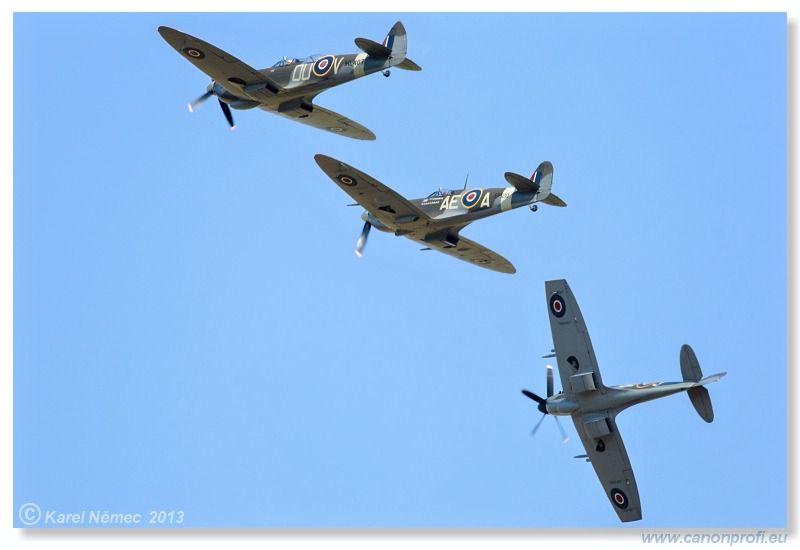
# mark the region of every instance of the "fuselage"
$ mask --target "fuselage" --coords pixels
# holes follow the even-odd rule
[[[546,407],[548,414],[554,415],[567,416],[577,413],[597,412],[613,410],[619,412],[633,405],[689,390],[699,384],[695,382],[656,382],[643,384],[604,387],[598,391],[578,393],[560,393],[549,397],[546,401]]]
[[[460,228],[479,219],[485,218],[499,213],[531,204],[538,201],[538,193],[522,192],[510,187],[505,188],[474,188],[457,191],[440,191],[421,199],[413,199],[409,201],[434,220],[434,226],[439,222],[448,226],[456,226]],[[381,231],[394,233],[400,235],[405,234],[403,224],[389,225],[382,223],[366,211],[361,217]]]
[[[247,109],[258,107],[270,111],[279,110],[294,99],[309,98],[323,91],[356,79],[391,67],[393,58],[377,58],[369,56],[365,53],[354,54],[313,56],[304,59],[288,58],[282,60],[269,68],[258,71],[279,87],[272,98],[257,100],[249,96],[237,83],[227,82],[213,82],[211,88],[217,97],[235,109]]]

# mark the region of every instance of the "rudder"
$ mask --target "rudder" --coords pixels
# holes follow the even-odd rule
[[[682,376],[685,382],[697,382],[701,380],[703,376],[699,363],[691,346],[685,344],[681,347],[680,354],[680,364]]]
[[[550,194],[552,186],[553,172],[554,172],[552,163],[548,161],[543,161],[537,168],[530,178],[531,181],[539,186],[540,192],[545,195]]]
[[[405,57],[407,50],[407,34],[405,28],[399,20],[390,30],[383,42],[382,45],[392,51],[392,54],[402,57]]]
[[[565,202],[556,195],[551,192],[552,186],[554,169],[552,163],[548,161],[543,161],[537,168],[530,178],[531,182],[538,186],[539,196],[539,201],[552,206],[563,207],[567,206]]]
[[[399,20],[390,30],[384,40],[382,45],[391,50],[391,55],[393,59],[399,60],[394,66],[400,69],[416,71],[422,70],[419,66],[411,60],[406,58],[407,50],[407,33],[402,23]]]

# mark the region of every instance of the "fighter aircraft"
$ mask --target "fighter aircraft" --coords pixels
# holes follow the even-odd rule
[[[422,70],[418,65],[406,57],[407,35],[402,23],[397,21],[381,45],[363,37],[354,40],[363,53],[340,55],[316,55],[301,59],[285,56],[270,68],[257,70],[228,53],[198,38],[165,26],[158,27],[158,32],[173,48],[212,79],[205,93],[189,105],[190,112],[211,96],[216,96],[231,129],[235,128],[231,108],[239,110],[259,108],[317,128],[360,140],[374,140],[375,136],[370,130],[343,116],[314,104],[315,96],[331,87],[380,71],[388,78],[391,67],[415,71]]]
[[[437,250],[456,258],[499,272],[512,274],[517,271],[507,259],[458,234],[464,227],[476,220],[527,205],[534,211],[538,209],[537,202],[562,207],[567,205],[551,191],[553,172],[552,164],[546,161],[541,163],[530,179],[510,172],[505,173],[506,180],[513,186],[506,188],[467,188],[457,191],[440,188],[425,198],[408,200],[370,176],[336,159],[319,154],[314,158],[322,170],[343,190],[367,210],[360,216],[365,223],[356,246],[356,254],[361,256],[371,227],[400,236],[404,236],[423,245],[423,250]]]
[[[689,345],[683,345],[680,351],[680,364],[683,381],[616,386],[604,386],[585,322],[572,291],[565,280],[553,280],[545,283],[551,330],[563,391],[553,395],[553,367],[547,366],[547,398],[542,398],[527,390],[522,390],[523,394],[537,402],[539,411],[547,415],[571,416],[576,429],[587,454],[575,458],[586,458],[593,466],[606,494],[622,522],[636,521],[642,518],[640,499],[631,465],[614,418],[623,410],[635,404],[686,391],[695,409],[702,419],[710,423],[714,416],[709,394],[704,386],[722,378],[727,373],[723,372],[704,378],[694,351]],[[544,417],[543,415],[532,433],[536,431]]]

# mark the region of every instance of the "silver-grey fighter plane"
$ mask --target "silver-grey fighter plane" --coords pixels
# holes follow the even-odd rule
[[[158,32],[175,50],[212,79],[205,93],[188,106],[191,111],[212,95],[216,96],[231,129],[235,127],[230,109],[244,110],[256,107],[317,128],[360,140],[374,140],[375,136],[370,130],[347,118],[313,103],[315,96],[328,89],[361,77],[381,71],[385,76],[389,77],[391,67],[415,71],[421,70],[418,65],[406,57],[407,35],[402,23],[398,21],[381,44],[365,38],[358,38],[354,41],[363,53],[340,55],[315,55],[302,59],[284,57],[270,68],[256,70],[230,54],[198,38],[165,26],[159,27]]]
[[[537,402],[539,411],[545,414],[570,416],[587,454],[575,458],[586,458],[593,466],[607,496],[622,522],[636,521],[642,518],[640,499],[633,471],[615,420],[621,411],[633,405],[681,392],[687,392],[692,404],[702,419],[709,423],[713,421],[714,415],[708,391],[704,386],[722,378],[727,373],[723,372],[704,378],[695,353],[689,345],[683,345],[679,353],[682,381],[616,386],[604,386],[585,322],[572,291],[564,279],[545,282],[550,324],[563,392],[554,395],[552,367],[547,367],[547,395],[545,399],[527,390],[522,390],[523,394]],[[541,425],[542,417],[533,432]]]
[[[360,256],[371,227],[416,241],[424,246],[424,250],[437,250],[456,258],[499,272],[512,274],[517,271],[510,262],[498,254],[460,235],[462,229],[476,220],[527,205],[535,212],[538,207],[536,202],[563,207],[567,205],[551,191],[553,168],[551,162],[543,161],[529,179],[508,171],[504,177],[513,187],[499,188],[465,188],[458,191],[439,189],[425,198],[408,200],[370,176],[336,159],[319,154],[314,158],[322,170],[343,190],[367,210],[361,215],[365,223],[356,247],[356,254]]]

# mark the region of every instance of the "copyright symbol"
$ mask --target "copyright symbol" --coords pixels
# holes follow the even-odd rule
[[[28,503],[21,506],[19,510],[19,518],[22,523],[29,526],[34,525],[39,522],[41,515],[41,510],[35,503]]]

